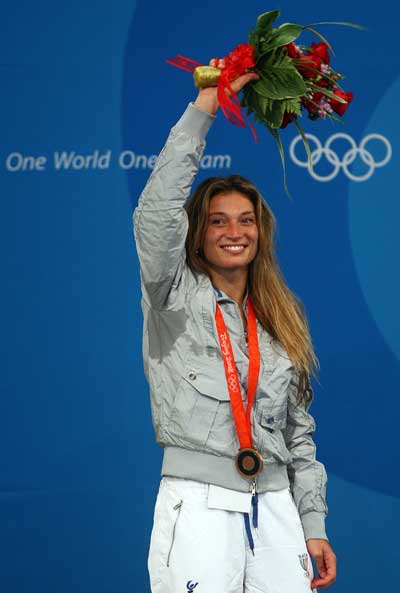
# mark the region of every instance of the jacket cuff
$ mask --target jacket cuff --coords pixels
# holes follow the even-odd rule
[[[323,539],[329,541],[325,529],[325,513],[315,511],[311,511],[301,516],[301,520],[305,537],[306,540],[311,539]]]
[[[190,136],[197,137],[202,141],[204,141],[208,131],[214,121],[215,121],[216,117],[194,106],[193,103],[189,103],[189,104],[185,111],[174,127],[175,131],[182,130],[189,134]]]

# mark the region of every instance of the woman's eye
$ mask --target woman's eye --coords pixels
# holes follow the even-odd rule
[[[243,220],[242,218],[242,223],[247,224],[254,224],[255,222],[256,221],[252,218],[244,218]]]
[[[222,219],[212,219],[210,222],[211,225],[220,225],[224,224],[224,220]]]

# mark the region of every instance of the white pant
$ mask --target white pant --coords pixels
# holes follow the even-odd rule
[[[175,478],[162,478],[156,504],[148,563],[152,593],[311,593],[310,583],[313,577],[312,564],[306,548],[303,531],[298,512],[288,489],[260,494],[258,505],[258,529],[254,529],[250,518],[251,529],[254,542],[254,556],[251,551],[245,529],[243,513],[208,508],[208,485],[194,481]]]

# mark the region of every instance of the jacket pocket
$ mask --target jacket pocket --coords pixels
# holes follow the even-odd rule
[[[148,559],[148,566],[151,584],[151,591],[163,593],[166,578],[165,574],[170,565],[177,533],[177,527],[180,521],[180,516],[183,504],[183,498],[170,487],[164,478],[161,482],[160,488],[156,503]]]
[[[183,377],[172,407],[167,431],[173,438],[174,443],[179,446],[187,446],[187,444],[204,447],[216,421],[222,416],[228,418],[230,414],[230,400],[222,364],[217,366],[214,361],[205,368],[189,368]]]
[[[173,549],[175,539],[175,535],[176,527],[180,514],[183,503],[183,500],[179,500],[172,508],[174,512],[175,510],[175,518],[173,522],[172,532],[170,542],[167,558],[166,564],[168,568],[170,565],[171,554]]]
[[[265,403],[261,401],[257,405],[257,418],[262,427],[271,433],[275,432],[277,430],[281,430],[286,427],[287,417],[287,407],[286,403],[275,404]]]
[[[277,404],[269,402],[265,402],[261,401],[257,402],[256,415],[257,422],[259,426],[258,437],[259,446],[263,455],[267,460],[287,463],[291,461],[291,456],[286,446],[282,431],[286,427],[287,417],[287,407],[286,403],[281,403]]]

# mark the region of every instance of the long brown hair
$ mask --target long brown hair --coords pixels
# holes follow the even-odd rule
[[[313,348],[303,304],[299,299],[288,287],[279,268],[275,253],[275,240],[276,220],[271,210],[254,184],[240,175],[232,175],[226,178],[220,177],[212,177],[205,180],[199,185],[185,206],[189,221],[189,228],[186,243],[187,263],[194,271],[209,274],[208,264],[202,250],[206,233],[211,199],[218,194],[225,194],[235,191],[247,197],[254,205],[258,229],[258,253],[249,266],[248,289],[252,299],[257,318],[266,331],[281,344],[286,351],[298,375],[298,400],[307,399],[311,393],[310,374],[315,376],[318,368],[318,362]]]

